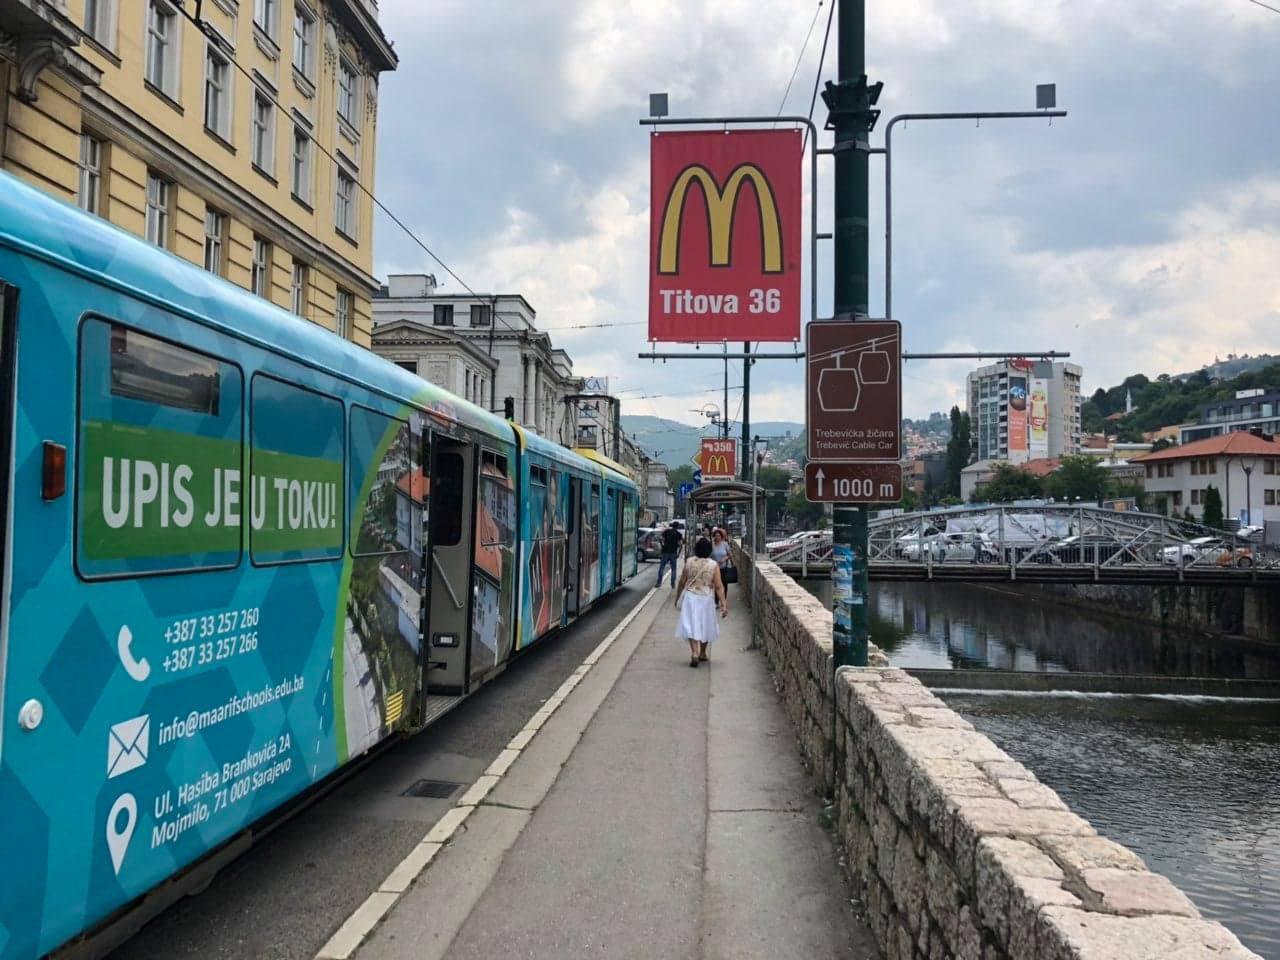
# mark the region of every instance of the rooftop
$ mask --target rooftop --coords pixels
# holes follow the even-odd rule
[[[1280,456],[1280,443],[1268,438],[1260,437],[1246,431],[1235,431],[1180,446],[1167,448],[1160,451],[1131,458],[1132,462],[1145,462],[1224,456],[1258,455],[1265,456]]]

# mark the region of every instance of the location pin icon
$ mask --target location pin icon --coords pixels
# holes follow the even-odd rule
[[[133,794],[126,793],[118,797],[110,810],[106,826],[106,837],[115,872],[118,876],[137,822],[137,805]],[[121,814],[125,815],[123,825],[121,821]]]

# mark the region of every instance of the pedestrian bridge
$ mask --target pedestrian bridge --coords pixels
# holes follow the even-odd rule
[[[967,507],[878,517],[869,523],[868,571],[872,580],[1026,581],[1031,582],[1162,584],[1229,584],[1280,583],[1280,548],[1163,515],[1068,505]],[[803,540],[769,552],[769,559],[794,576],[822,576],[831,572],[832,542],[830,536]]]

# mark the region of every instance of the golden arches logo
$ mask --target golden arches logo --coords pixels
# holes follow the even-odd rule
[[[730,475],[733,472],[730,470],[727,456],[723,454],[716,454],[707,456],[708,462],[704,472],[709,475],[716,476]]]
[[[708,169],[700,164],[693,164],[683,169],[673,184],[665,206],[659,242],[658,274],[675,274],[679,272],[681,223],[688,193],[695,182],[702,188],[707,215],[711,267],[726,267],[730,266],[734,221],[740,192],[744,183],[750,179],[756,195],[761,227],[762,270],[766,274],[783,272],[781,226],[773,191],[763,171],[756,164],[744,163],[735,168],[728,177],[722,189]]]

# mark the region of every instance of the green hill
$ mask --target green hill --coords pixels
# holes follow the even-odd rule
[[[1235,398],[1236,391],[1254,388],[1280,388],[1280,362],[1224,380],[1213,380],[1203,369],[1181,379],[1164,373],[1153,380],[1139,373],[1128,377],[1120,384],[1107,389],[1100,388],[1082,404],[1082,429],[1086,432],[1118,432],[1121,441],[1141,441],[1143,433],[1174,425],[1197,421],[1202,405]],[[1133,412],[1117,422],[1108,423],[1106,417],[1125,411],[1126,396],[1132,390]]]

